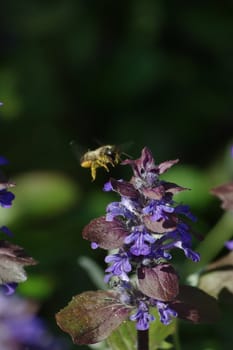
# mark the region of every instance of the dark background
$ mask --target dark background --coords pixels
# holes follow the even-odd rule
[[[106,204],[116,196],[102,193],[102,188],[109,175],[102,169],[98,170],[96,182],[92,183],[89,170],[80,168],[77,155],[69,144],[74,139],[79,153],[106,143],[126,145],[125,152],[137,158],[145,145],[151,148],[157,162],[177,158],[181,161],[172,174],[179,184],[194,189],[185,197],[199,218],[200,228],[205,234],[221,215],[219,204],[209,193],[210,188],[230,178],[233,174],[230,148],[233,138],[233,1],[106,1],[77,0],[45,1],[6,1],[1,5],[0,20],[0,99],[4,104],[0,111],[1,153],[11,161],[6,171],[17,184],[15,205],[2,218],[15,234],[13,241],[23,246],[39,262],[39,266],[28,268],[29,280],[18,289],[23,295],[38,299],[41,304],[41,314],[55,333],[61,335],[54,322],[54,314],[69,301],[73,295],[94,287],[86,272],[77,263],[78,257],[86,255],[94,259],[104,268],[104,251],[92,251],[88,242],[81,240],[82,227],[91,219],[104,213]],[[210,346],[214,349],[229,349],[227,328],[219,334],[216,330],[214,341],[203,326],[198,337],[200,342],[199,349]],[[130,170],[120,167],[111,171],[112,176],[129,178]],[[182,342],[195,350],[199,345],[189,343],[191,338],[184,333]],[[200,332],[195,329],[190,326],[189,332]]]

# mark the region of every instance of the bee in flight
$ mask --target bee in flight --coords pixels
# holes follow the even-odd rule
[[[94,150],[90,150],[83,155],[80,160],[80,165],[85,168],[90,168],[91,170],[92,181],[96,180],[96,172],[97,168],[102,167],[108,172],[109,172],[108,164],[114,167],[121,161],[120,157],[121,153],[118,147],[114,145],[104,145]]]

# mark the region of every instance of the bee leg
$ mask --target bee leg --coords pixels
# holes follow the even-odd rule
[[[109,168],[107,167],[106,163],[99,160],[98,159],[97,163],[99,167],[103,167],[107,172],[109,172]]]
[[[105,165],[108,164],[109,164],[113,167],[115,167],[115,164],[112,158],[107,156],[106,155],[105,161]]]
[[[109,158],[108,163],[109,163],[113,166],[111,167],[115,167],[115,166],[114,162],[110,159]]]
[[[94,165],[91,166],[91,172],[92,180],[93,182],[96,178],[96,166]]]
[[[115,164],[119,164],[121,160],[120,156],[118,155],[116,155],[115,162]]]
[[[103,166],[108,173],[109,171],[109,169],[105,163]]]

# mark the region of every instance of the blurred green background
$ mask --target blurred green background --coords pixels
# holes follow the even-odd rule
[[[145,145],[151,148],[157,162],[178,158],[182,161],[168,173],[167,179],[193,189],[178,198],[191,205],[193,211],[199,218],[198,228],[204,235],[222,214],[218,200],[209,194],[209,189],[232,178],[233,168],[229,149],[233,141],[233,1],[164,1],[140,0],[130,1],[76,0],[44,1],[26,0],[4,2],[1,6],[0,21],[0,99],[5,105],[0,109],[1,153],[11,161],[5,172],[18,184],[14,191],[16,197],[13,208],[1,210],[1,221],[14,232],[13,242],[23,246],[29,254],[39,261],[39,265],[27,269],[29,278],[18,290],[23,295],[36,298],[42,303],[41,313],[56,334],[61,334],[54,321],[54,314],[68,302],[73,295],[95,287],[85,271],[78,263],[79,256],[89,256],[104,268],[103,260],[105,253],[99,250],[92,251],[88,242],[81,240],[81,229],[93,218],[104,214],[106,204],[113,199],[117,200],[116,196],[102,192],[103,185],[109,178],[103,169],[98,170],[96,182],[92,183],[89,170],[80,168],[77,156],[69,145],[74,139],[80,152],[97,147],[99,143],[132,144],[124,151],[137,158]],[[188,344],[189,349],[229,349],[229,334],[226,327],[215,332],[215,338],[204,328],[191,327],[182,335],[184,344]],[[120,166],[110,172],[112,176],[130,178],[130,170]],[[199,345],[189,343],[192,332],[198,333]]]

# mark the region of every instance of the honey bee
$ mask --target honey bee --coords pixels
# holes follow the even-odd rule
[[[97,168],[102,167],[108,172],[109,172],[108,164],[114,167],[121,161],[121,153],[119,149],[116,145],[104,145],[94,150],[90,150],[83,155],[80,160],[80,165],[85,168],[90,168],[91,170],[91,174],[92,180],[93,182],[96,178],[96,172]]]

